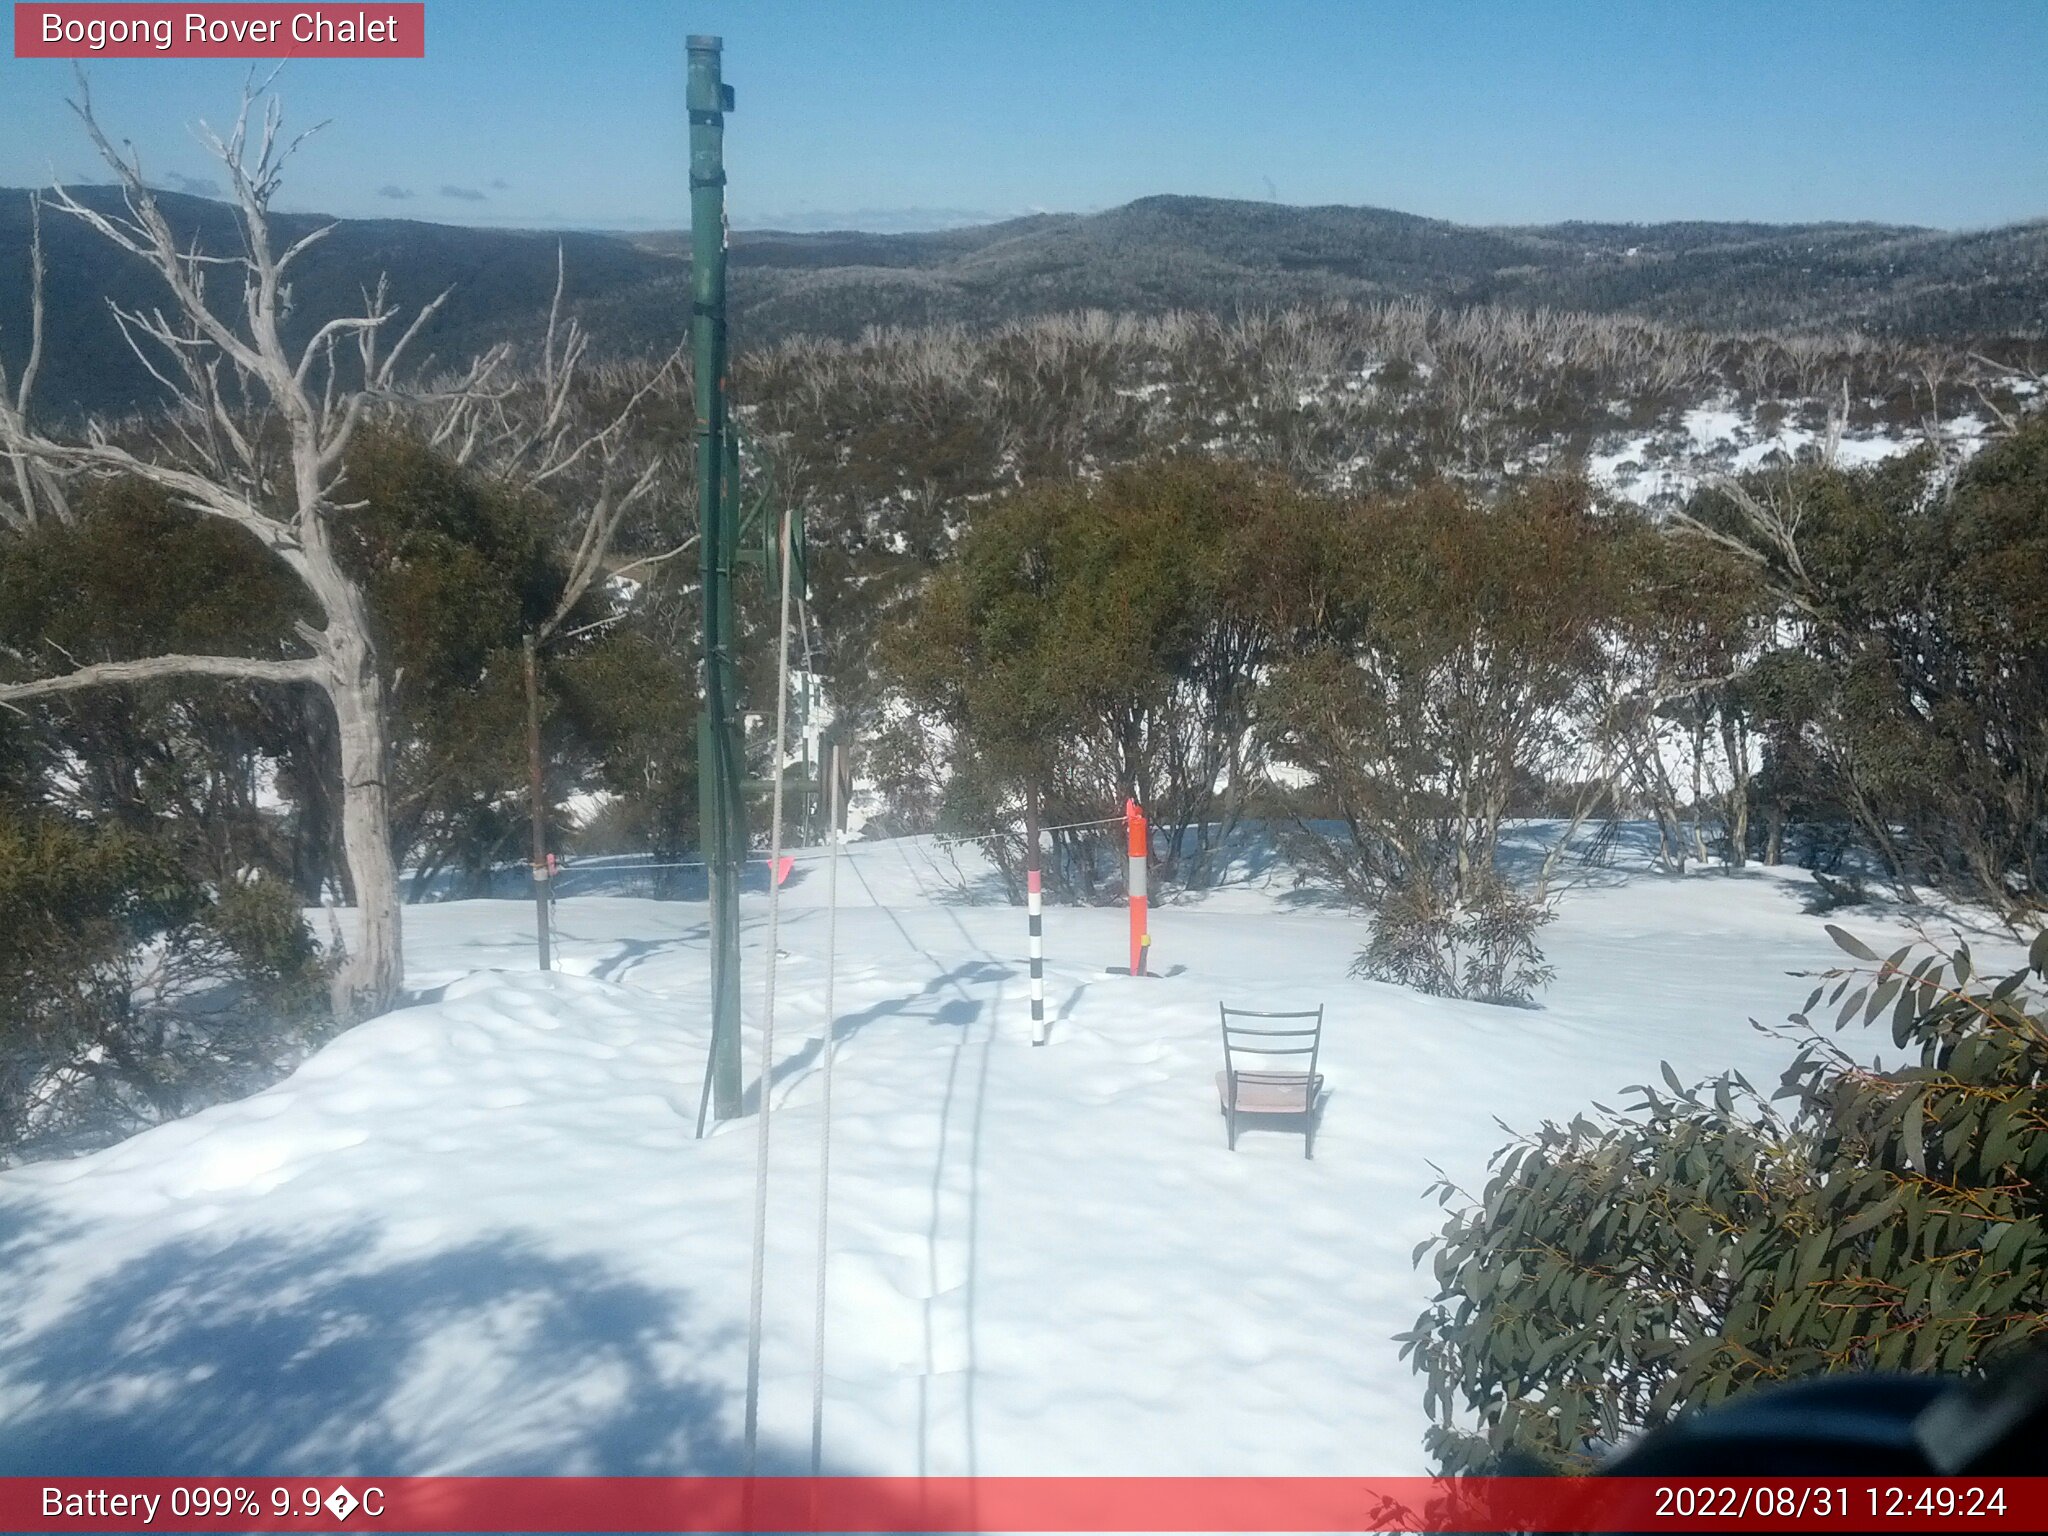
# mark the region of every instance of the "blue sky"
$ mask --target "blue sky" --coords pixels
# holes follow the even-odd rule
[[[733,222],[741,226],[923,228],[1038,210],[1091,210],[1161,191],[1288,202],[1370,204],[1482,224],[1584,219],[1867,219],[1965,228],[2048,215],[2048,4],[2041,0],[1860,0],[1856,3],[1511,0],[1400,4],[1352,0],[623,0],[428,0],[425,61],[295,61],[279,80],[290,123],[332,120],[295,164],[280,204],[340,213],[533,226],[680,227],[686,222],[682,40],[693,31],[722,34],[739,109],[727,124]],[[204,188],[211,167],[187,125],[230,115],[244,66],[227,61],[107,61],[88,66],[103,118],[163,184]],[[0,57],[0,184],[100,178],[68,108],[69,64]]]

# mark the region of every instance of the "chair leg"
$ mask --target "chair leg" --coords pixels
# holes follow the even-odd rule
[[[1226,1109],[1228,1145],[1228,1149],[1234,1152],[1237,1129],[1235,1108],[1233,1104]]]

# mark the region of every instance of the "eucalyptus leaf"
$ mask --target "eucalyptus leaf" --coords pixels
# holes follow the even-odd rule
[[[1846,1243],[1888,1220],[1897,1212],[1902,1196],[1901,1192],[1895,1192],[1868,1208],[1842,1226],[1835,1235],[1836,1243]]]
[[[1902,1155],[1908,1167],[1924,1175],[1927,1171],[1924,1137],[1923,1095],[1916,1094],[1909,1099],[1901,1126],[1900,1141]]]

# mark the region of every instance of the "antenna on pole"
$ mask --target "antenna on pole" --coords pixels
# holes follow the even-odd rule
[[[698,723],[699,821],[710,890],[712,1036],[706,1084],[718,1120],[731,1119],[741,1112],[739,928],[737,902],[747,839],[742,791],[743,741],[738,711],[732,581],[737,529],[736,466],[727,446],[726,363],[726,241],[723,150],[724,114],[734,106],[733,91],[722,81],[722,39],[694,34],[687,41],[692,249],[692,320],[697,481],[703,608],[701,703]]]

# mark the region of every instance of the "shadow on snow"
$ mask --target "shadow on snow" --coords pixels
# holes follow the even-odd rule
[[[743,1451],[721,1426],[727,1388],[696,1378],[687,1367],[707,1341],[688,1338],[682,1298],[618,1276],[593,1257],[557,1258],[509,1236],[380,1263],[374,1256],[375,1229],[362,1227],[312,1238],[265,1231],[218,1242],[187,1238],[161,1244],[87,1284],[60,1317],[0,1338],[0,1475],[640,1475],[738,1472]],[[807,1471],[808,1454],[762,1447],[763,1471]],[[3,1251],[18,1262],[30,1245],[14,1238]],[[0,1277],[14,1289],[15,1262]]]

